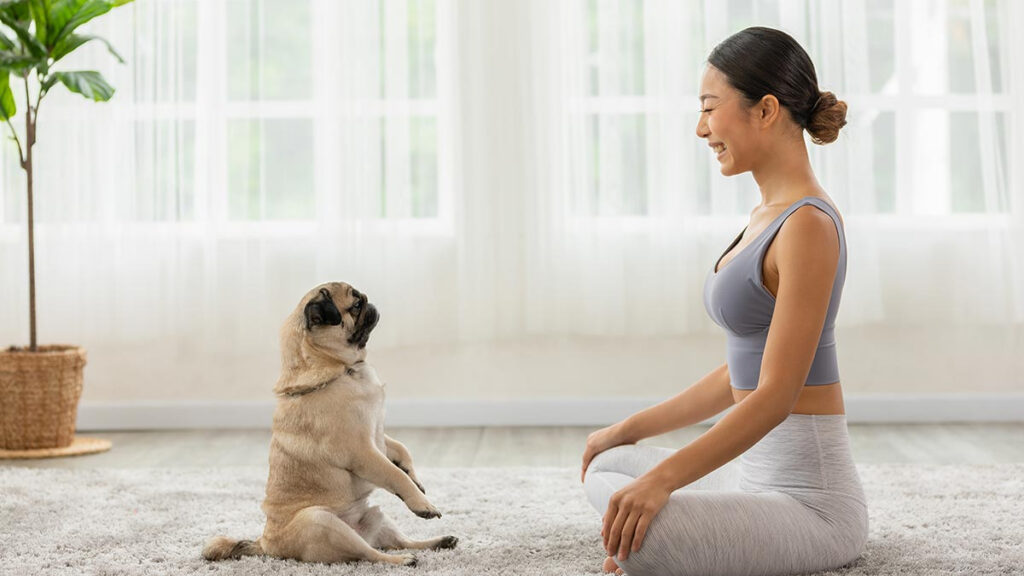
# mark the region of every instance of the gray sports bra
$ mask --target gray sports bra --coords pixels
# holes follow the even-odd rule
[[[720,270],[716,271],[722,258],[740,242],[746,227],[725,251],[708,274],[704,287],[704,304],[709,316],[727,332],[727,361],[732,387],[739,389],[751,390],[757,387],[766,340],[776,300],[764,286],[762,275],[764,254],[787,217],[802,206],[809,204],[816,206],[832,218],[839,233],[839,260],[825,322],[815,355],[805,385],[809,386],[830,384],[839,381],[834,332],[835,322],[845,279],[847,258],[845,235],[838,215],[829,203],[817,197],[805,197],[794,203],[778,216],[748,245],[741,250]]]

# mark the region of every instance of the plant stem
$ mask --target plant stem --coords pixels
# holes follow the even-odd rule
[[[41,101],[45,93],[42,87],[43,87],[44,79],[40,73],[36,69],[37,75],[37,81],[40,85],[40,89],[37,94],[37,98],[35,108],[35,114],[37,119]]]
[[[32,149],[35,142],[35,122],[33,118],[33,112],[30,102],[28,73],[24,75],[25,85],[26,121],[26,151],[23,165],[27,175],[28,222],[29,273],[30,321],[30,351],[37,352],[36,298],[35,289],[34,244],[33,180]]]
[[[24,155],[22,149],[20,140],[14,127],[9,118],[7,118],[6,121],[11,131],[12,136],[16,143],[18,148],[19,156],[19,162],[20,166],[24,169],[25,165],[25,160]]]

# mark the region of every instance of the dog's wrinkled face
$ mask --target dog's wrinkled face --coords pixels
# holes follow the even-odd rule
[[[336,350],[340,346],[344,348],[363,350],[367,344],[370,334],[379,320],[379,315],[376,309],[368,300],[366,296],[346,283],[330,283],[319,286],[308,294],[304,308],[305,328],[310,339],[319,346]]]

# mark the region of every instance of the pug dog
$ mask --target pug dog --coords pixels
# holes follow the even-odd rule
[[[453,536],[443,536],[423,541],[408,540],[378,507],[368,505],[368,497],[378,486],[398,496],[413,513],[422,518],[439,518],[442,514],[429,502],[415,472],[409,450],[384,432],[384,385],[366,359],[366,343],[380,316],[366,296],[346,283],[335,283],[319,285],[304,296],[281,329],[282,372],[274,390],[278,398],[273,420],[266,497],[261,506],[267,518],[262,537],[254,541],[215,537],[209,540],[202,553],[207,561],[261,555],[325,563],[365,561],[414,566],[417,558],[410,554],[391,554],[384,551],[453,548],[458,540]]]

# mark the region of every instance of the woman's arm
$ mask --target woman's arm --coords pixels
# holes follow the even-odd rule
[[[585,475],[591,461],[597,454],[616,446],[635,443],[644,438],[654,436],[699,422],[716,414],[733,404],[733,400],[727,366],[723,365],[709,373],[679,394],[654,406],[641,411],[615,424],[591,433],[588,437],[582,460],[581,481],[585,481]]]
[[[673,397],[634,414],[621,422],[623,437],[632,443],[701,422],[723,411],[734,403],[727,364],[723,364],[707,374],[695,383]]]
[[[775,307],[764,350],[757,388],[706,433],[649,472],[673,490],[695,481],[746,451],[788,416],[799,396],[810,370],[825,321],[838,262],[839,241],[835,225],[829,216],[812,205],[795,211],[782,227],[776,238],[779,284]]]
[[[665,503],[672,491],[695,481],[745,452],[787,417],[798,399],[810,369],[825,321],[838,262],[839,242],[835,226],[830,217],[814,207],[800,208],[789,217],[776,238],[779,285],[773,317],[768,334],[757,388],[709,430],[611,497],[604,524],[605,544],[610,554],[619,553],[620,558],[639,548],[650,522]]]

